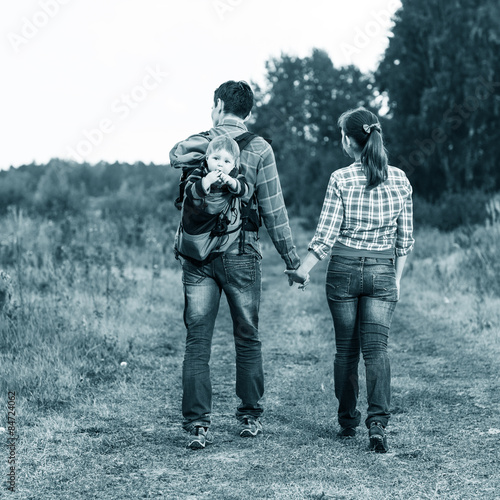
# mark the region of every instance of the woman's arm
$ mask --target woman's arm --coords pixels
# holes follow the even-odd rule
[[[408,254],[412,251],[415,241],[413,237],[413,214],[412,187],[408,180],[406,178],[408,192],[403,209],[397,221],[397,231],[395,249],[396,257],[395,262],[396,280],[399,296],[400,288],[400,283]]]
[[[336,171],[331,176],[329,182],[315,233],[307,249],[311,252],[320,260],[324,259],[330,252],[339,234],[344,215],[344,208],[341,189],[337,180]]]
[[[404,256],[396,256],[395,262],[396,280],[398,284],[399,289],[399,285],[402,275],[405,264],[406,263],[407,255],[402,255]]]
[[[294,270],[285,270],[285,272],[288,276],[291,281],[290,284],[291,286],[293,282],[303,284],[309,281],[309,273],[319,261],[315,254],[310,250],[307,255],[298,269]]]
[[[407,256],[407,254],[400,256],[396,256],[395,262],[396,282],[397,289],[398,295],[398,300],[400,296],[400,283],[404,267],[406,262]]]

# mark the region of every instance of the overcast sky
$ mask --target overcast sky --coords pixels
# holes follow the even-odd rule
[[[54,157],[94,163],[102,160],[113,161],[167,163],[169,150],[174,143],[188,135],[211,127],[210,111],[214,89],[222,82],[230,79],[262,82],[266,60],[284,53],[301,56],[309,55],[314,47],[325,49],[336,66],[355,64],[365,71],[375,69],[387,45],[387,36],[391,27],[390,18],[400,5],[399,0],[307,0],[128,0],[24,0],[3,2],[0,8],[0,55],[3,71],[0,87],[2,107],[0,169],[32,162],[43,163]]]

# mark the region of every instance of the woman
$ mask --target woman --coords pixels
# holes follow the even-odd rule
[[[343,113],[337,122],[341,130],[343,148],[355,161],[350,166],[334,171],[331,176],[316,232],[308,248],[308,254],[299,269],[286,272],[290,279],[305,286],[309,279],[309,271],[331,251],[326,281],[326,293],[335,328],[336,350],[334,366],[335,393],[339,403],[338,418],[341,429],[338,434],[341,438],[354,437],[362,415],[356,408],[359,390],[358,383],[358,367],[360,351],[365,362],[368,405],[366,422],[371,450],[384,453],[388,451],[385,429],[390,416],[390,366],[387,351],[387,344],[391,321],[399,297],[400,281],[407,256],[413,247],[412,188],[404,172],[387,164],[387,156],[383,142],[381,126],[375,114],[362,107]]]

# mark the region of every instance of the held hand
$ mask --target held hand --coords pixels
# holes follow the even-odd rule
[[[300,268],[296,270],[285,270],[284,272],[288,275],[289,285],[292,286],[294,282],[299,284],[299,289],[304,290],[310,280],[309,278],[309,274],[304,274],[306,273],[301,272]]]
[[[305,282],[308,278],[308,274],[303,273],[299,267],[298,269],[294,270],[290,270],[288,269],[284,271],[293,282],[301,284]]]
[[[304,291],[306,287],[310,282],[310,277],[308,273],[307,276],[304,282],[303,283],[298,285],[298,288]]]

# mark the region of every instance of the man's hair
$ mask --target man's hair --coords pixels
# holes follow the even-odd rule
[[[228,136],[218,136],[212,140],[209,144],[206,152],[206,156],[219,151],[224,150],[232,155],[236,166],[238,165],[238,161],[240,153],[240,150],[237,142]]]
[[[217,106],[217,100],[220,99],[224,102],[224,112],[227,113],[233,114],[243,119],[246,118],[251,111],[254,103],[254,96],[251,87],[244,81],[240,81],[236,82],[231,80],[220,85],[214,92],[214,105]]]

